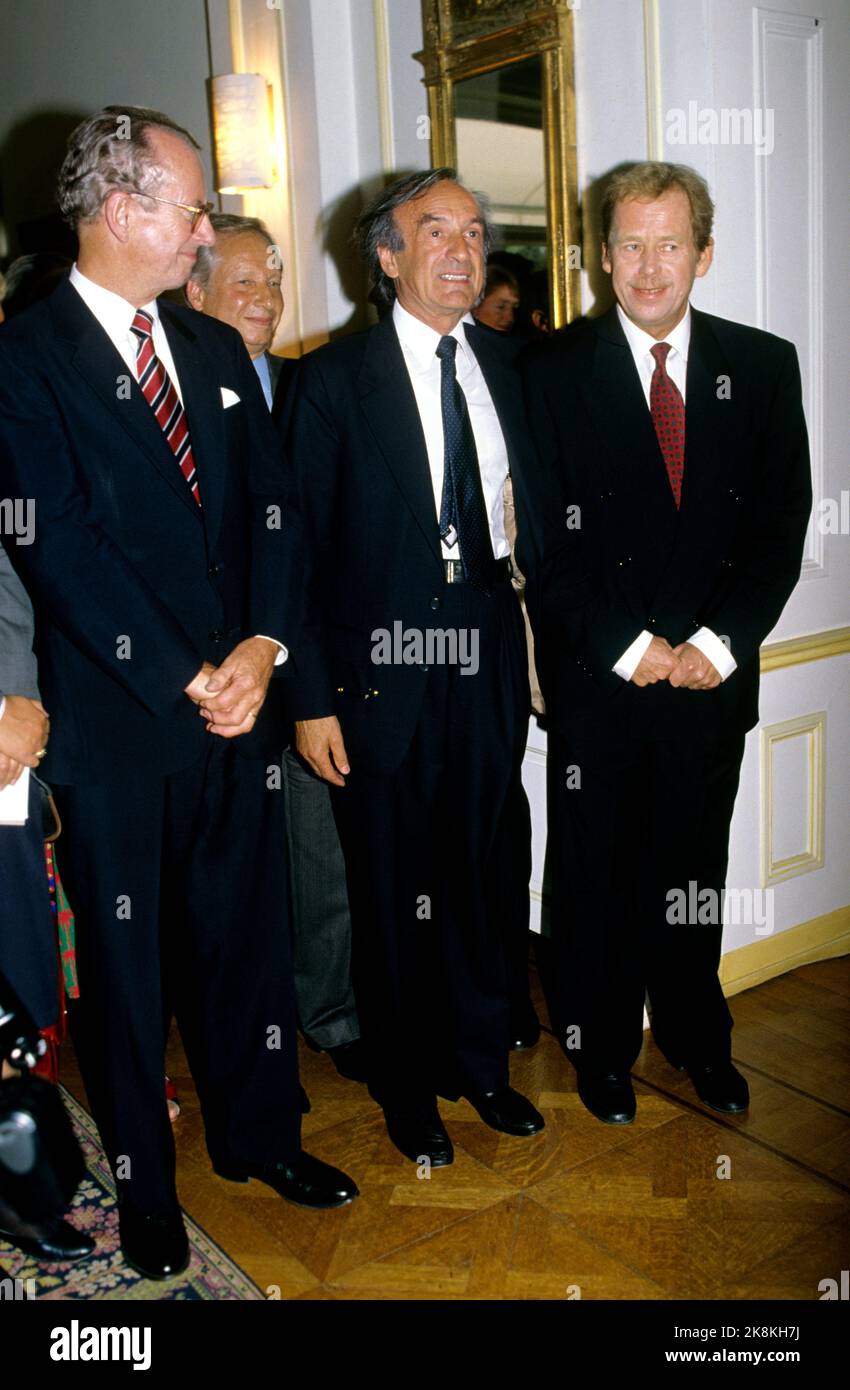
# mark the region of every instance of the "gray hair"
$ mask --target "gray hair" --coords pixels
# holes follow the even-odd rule
[[[370,285],[369,299],[379,307],[391,306],[396,296],[394,280],[383,271],[378,253],[381,246],[395,252],[404,250],[404,241],[395,221],[394,213],[396,208],[419,197],[438,182],[449,181],[464,187],[454,168],[444,166],[435,169],[413,173],[396,180],[381,192],[362,212],[355,225],[353,240],[368,269]],[[493,238],[487,202],[481,195],[474,194],[479,204],[484,225],[483,237],[485,258],[489,254]]]
[[[57,195],[60,209],[66,221],[73,227],[95,220],[108,194],[115,190],[152,191],[163,179],[163,170],[154,157],[148,138],[150,129],[163,129],[174,133],[195,149],[201,148],[192,135],[163,112],[147,108],[114,105],[106,107],[77,126],[69,138],[67,153],[59,173]]]
[[[189,279],[200,285],[204,290],[208,288],[211,276],[219,259],[217,252],[218,240],[223,237],[227,237],[246,232],[253,232],[263,237],[269,246],[276,246],[275,242],[267,227],[259,218],[213,212],[210,216],[209,220],[216,234],[216,242],[214,246],[203,245],[199,246],[195,262]]]

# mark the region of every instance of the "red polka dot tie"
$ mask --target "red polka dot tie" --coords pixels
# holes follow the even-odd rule
[[[650,386],[650,403],[651,415],[677,508],[680,506],[684,466],[685,432],[685,408],[681,393],[666,372],[666,359],[672,347],[668,342],[657,343],[650,351],[656,363]]]

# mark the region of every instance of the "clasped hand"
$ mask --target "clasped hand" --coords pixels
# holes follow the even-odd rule
[[[38,768],[40,760],[38,754],[46,748],[49,735],[49,716],[40,701],[22,696],[8,695],[0,727],[0,790],[17,782],[25,767]]]
[[[684,642],[672,649],[665,638],[654,636],[630,679],[641,688],[666,679],[672,687],[696,690],[710,690],[721,684],[721,677],[717,669],[700,649],[688,642]]]
[[[266,696],[278,649],[272,641],[257,637],[241,641],[218,668],[206,661],[198,674],[185,689],[187,696],[198,706],[201,716],[206,720],[208,731],[225,738],[233,738],[251,731]]]

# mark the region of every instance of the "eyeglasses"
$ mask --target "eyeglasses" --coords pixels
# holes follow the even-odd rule
[[[192,214],[191,225],[191,232],[194,233],[205,216],[209,216],[216,205],[212,202],[206,202],[200,206],[189,205],[171,200],[166,199],[137,190],[129,190],[136,195],[147,198],[157,202],[177,207]]]

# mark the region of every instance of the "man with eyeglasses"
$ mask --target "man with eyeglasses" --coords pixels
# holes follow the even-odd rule
[[[266,781],[282,740],[270,680],[297,638],[297,621],[283,581],[286,556],[299,542],[274,433],[251,362],[232,328],[157,297],[187,281],[200,246],[214,242],[196,141],[166,115],[140,108],[110,106],[75,129],[59,179],[59,206],[79,236],[79,255],[67,282],[0,333],[0,494],[34,501],[32,543],[8,548],[34,603],[43,698],[54,729],[44,766],[65,823],[64,878],[77,915],[80,1004],[75,1039],[87,1092],[117,1184],[123,1255],[146,1278],[168,1278],[186,1267],[188,1248],[176,1193],[174,1144],[163,1092],[165,1022],[173,1004],[201,1104],[207,1145],[216,1173],[237,1182],[259,1177],[287,1199],[312,1208],[342,1205],[358,1193],[350,1178],[301,1151],[293,991],[286,930],[283,795]]]

